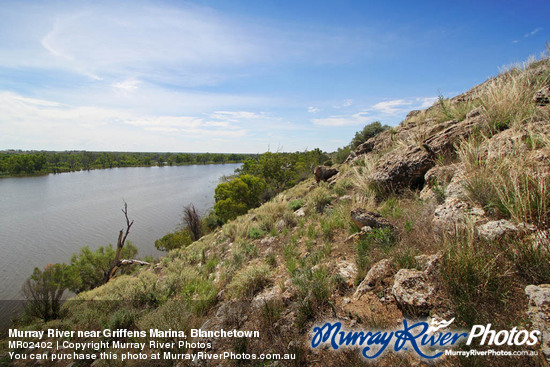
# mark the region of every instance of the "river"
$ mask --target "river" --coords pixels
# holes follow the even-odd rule
[[[7,300],[22,300],[21,286],[36,267],[43,267],[49,263],[68,262],[72,254],[87,246],[94,250],[103,245],[116,244],[119,231],[125,227],[124,215],[121,210],[126,200],[129,218],[134,220],[128,239],[139,248],[138,257],[150,255],[157,257],[163,254],[154,248],[155,240],[176,229],[181,224],[183,206],[192,202],[202,216],[214,205],[214,189],[223,175],[232,175],[238,164],[202,165],[167,167],[138,167],[74,172],[35,177],[9,178],[0,179],[0,247],[2,251],[0,272],[2,279],[0,286],[0,315],[3,320],[15,311]]]

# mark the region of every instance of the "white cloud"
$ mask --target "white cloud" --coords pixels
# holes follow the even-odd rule
[[[345,99],[342,103],[337,105],[333,106],[333,108],[338,109],[349,107],[353,105],[353,100],[351,99]]]
[[[424,109],[432,106],[438,99],[438,97],[419,97],[421,98],[416,98],[416,101],[421,103],[421,104],[413,108],[418,109]]]
[[[320,108],[315,107],[311,106],[309,107],[308,108],[308,113],[317,113],[321,111]]]
[[[9,13],[0,25],[0,66],[41,68],[61,70],[84,75],[96,81],[105,80],[117,82],[131,76],[142,79],[145,75],[150,82],[167,83],[186,86],[213,85],[231,79],[250,76],[255,65],[269,65],[300,61],[315,64],[337,63],[375,54],[381,38],[367,34],[367,29],[332,29],[328,27],[311,28],[306,26],[268,23],[253,19],[233,17],[210,8],[182,2],[166,3],[137,0],[129,6],[110,2],[65,3],[47,2],[36,3],[14,2],[6,9]]]
[[[142,82],[141,81],[134,78],[128,78],[128,79],[118,82],[112,83],[111,86],[116,90],[120,90],[130,92],[128,91],[133,91],[137,90],[139,86]]]
[[[258,119],[262,116],[254,112],[244,111],[216,111],[208,116],[212,117],[210,118],[221,120],[232,122],[238,122],[242,120]]]
[[[0,114],[0,146],[7,148],[36,149],[53,149],[122,150],[152,151],[165,150],[179,151],[186,150],[204,151],[206,146],[204,142],[209,142],[212,136],[217,136],[230,139],[242,138],[248,133],[246,129],[233,127],[226,122],[215,122],[192,116],[157,116],[139,115],[128,110],[83,106],[67,106],[51,101],[24,97],[12,92],[0,92],[0,110],[4,113]],[[233,148],[240,147],[243,152],[242,145],[234,144]],[[159,148],[157,141],[162,141],[162,149]]]
[[[404,117],[409,111],[416,109],[424,109],[432,106],[435,101],[437,101],[438,97],[418,97],[416,98],[408,98],[391,100],[379,102],[354,114],[346,115],[335,115],[324,118],[311,119],[312,123],[319,126],[330,126],[337,127],[358,125],[365,124],[369,122],[379,120],[383,122],[391,122]]]
[[[316,125],[323,126],[330,126],[334,127],[343,126],[351,126],[356,125],[365,124],[365,120],[368,116],[368,112],[364,111],[359,112],[350,116],[332,116],[325,118],[312,119],[311,121]]]
[[[385,101],[377,103],[371,107],[373,110],[378,111],[385,114],[392,115],[398,114],[404,112],[402,111],[411,106],[412,102],[402,99],[395,100]]]
[[[538,27],[536,28],[530,32],[527,33],[523,36],[526,38],[533,36],[539,32],[543,30],[543,28],[542,27]]]

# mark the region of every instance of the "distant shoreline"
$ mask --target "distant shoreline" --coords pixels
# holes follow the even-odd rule
[[[122,168],[140,168],[147,167],[151,168],[155,167],[162,168],[168,167],[189,166],[196,165],[200,166],[209,165],[215,165],[236,164],[243,163],[239,161],[228,161],[221,163],[217,162],[197,163],[187,163],[168,165],[150,165],[128,166],[124,166],[108,167],[104,168],[100,167],[96,167],[87,169],[83,169],[62,171],[55,172],[47,171],[31,173],[9,174],[0,173],[0,179],[7,178],[14,178],[37,177],[66,173],[87,171],[104,170]]]

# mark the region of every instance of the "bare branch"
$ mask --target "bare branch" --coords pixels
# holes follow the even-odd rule
[[[111,263],[111,267],[105,277],[104,282],[107,282],[114,276],[120,265],[127,265],[125,264],[121,264],[121,261],[130,261],[128,260],[120,260],[122,249],[125,244],[127,238],[129,234],[131,226],[133,225],[134,221],[129,219],[128,214],[128,205],[124,200],[124,207],[122,211],[125,217],[126,223],[126,230],[122,229],[120,230],[117,243],[117,249],[115,257]]]

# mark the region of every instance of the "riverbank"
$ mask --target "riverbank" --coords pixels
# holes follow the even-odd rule
[[[98,169],[103,169],[133,167],[153,167],[220,164],[231,164],[240,163],[249,158],[256,157],[256,154],[214,153],[158,153],[136,152],[98,152],[76,151],[59,152],[51,151],[30,151],[9,150],[0,152],[0,178],[11,177],[28,177],[70,172],[87,171]]]

